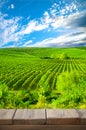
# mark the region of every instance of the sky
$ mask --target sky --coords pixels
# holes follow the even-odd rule
[[[86,0],[0,0],[0,48],[15,47],[69,47],[82,46],[86,46]]]

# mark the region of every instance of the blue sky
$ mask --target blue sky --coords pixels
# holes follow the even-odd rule
[[[0,0],[0,48],[7,47],[67,47],[82,46],[86,46],[86,0]]]

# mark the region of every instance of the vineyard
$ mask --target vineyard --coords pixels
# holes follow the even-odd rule
[[[86,108],[86,47],[82,47],[84,48],[58,48],[60,49],[54,48],[12,48],[0,49],[0,108],[46,108],[44,107],[51,108]]]

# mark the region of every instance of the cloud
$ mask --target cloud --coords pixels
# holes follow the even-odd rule
[[[13,3],[12,5],[11,3],[10,8],[13,9],[15,8]]]
[[[65,5],[65,7],[64,8],[60,10],[60,14],[63,15],[68,15],[70,13],[77,12],[78,10],[77,5],[76,7],[76,3],[75,5],[73,1],[70,5]]]
[[[73,2],[69,5],[65,4],[64,8],[62,8],[56,3],[53,4],[51,8],[43,13],[43,16],[38,19],[36,19],[30,20],[30,15],[27,19],[26,24],[22,24],[24,19],[21,17],[19,17],[7,18],[8,15],[6,14],[0,13],[0,47],[7,44],[11,42],[17,46],[23,43],[25,44],[22,46],[35,46],[44,47],[53,46],[60,47],[69,46],[82,45],[86,44],[86,39],[85,41],[86,33],[86,12],[84,11],[79,11],[76,5]],[[25,40],[24,40],[26,35],[28,35],[28,38],[34,32],[41,32],[45,30],[47,32],[45,32],[46,34],[49,30],[50,32],[52,31],[56,33],[60,32],[62,33],[64,29],[64,34],[61,34],[61,36],[53,37],[44,39],[44,40],[36,42],[35,44],[32,44],[33,41],[29,39]],[[10,7],[11,9],[15,9],[14,4],[11,4]]]
[[[57,47],[63,47],[74,46],[78,46],[80,44],[81,45],[85,44],[83,45],[86,45],[86,38],[85,40],[86,33],[82,32],[84,33],[79,32],[75,34],[77,34],[78,35],[74,35],[74,33],[71,33],[67,34],[57,37],[49,38],[42,41],[38,42],[31,46],[38,47],[36,46],[43,47],[49,47],[51,46],[54,47],[52,46]]]
[[[40,31],[45,29],[48,28],[48,24],[43,22],[41,19],[41,17],[39,21],[35,20],[32,20],[28,21],[28,23],[27,24],[22,26],[20,21],[22,20],[22,17],[15,17],[11,19],[7,19],[7,17],[8,15],[0,13],[0,34],[1,32],[0,39],[0,46],[4,46],[2,45],[7,44],[10,42],[15,42],[15,45],[17,41],[19,44],[19,40],[22,41],[23,41],[23,37],[27,34],[28,35],[35,31]],[[28,42],[24,45],[28,45],[26,44],[30,42]]]
[[[8,9],[14,9],[15,8],[14,4],[10,4],[12,5],[8,6]]]
[[[71,19],[68,24],[69,24],[73,27],[86,27],[86,12],[82,12],[82,13],[77,14],[79,15],[75,15],[77,16],[72,19],[72,16]]]
[[[70,12],[74,10],[77,10],[77,8],[74,4],[73,2],[70,6],[67,5],[63,8],[65,9],[60,10],[59,14],[60,12],[59,16],[58,13],[57,8],[60,6],[58,4],[54,3],[50,9],[48,10],[50,11],[45,11],[43,15],[44,16],[40,18],[37,20],[35,19],[27,22],[29,23],[25,26],[24,27],[21,33],[21,34],[25,35],[23,34],[29,34],[35,31],[41,31],[46,29],[50,30],[52,27],[52,29],[56,29],[62,26],[64,26],[65,27],[64,21],[65,23],[67,19],[67,17],[66,19],[64,15],[63,17],[63,12],[66,13],[64,12],[68,13],[68,10]]]
[[[18,24],[21,19],[22,18],[16,17],[11,19],[7,19],[7,15],[5,13],[4,16],[1,12],[0,15],[0,46],[2,46],[10,42],[17,42],[20,38],[20,36],[18,34],[19,24]]]
[[[3,8],[4,6],[5,5],[10,2],[8,1],[10,0],[0,0],[0,8]],[[11,4],[8,8],[14,9],[15,8],[14,4]]]
[[[44,23],[39,22],[41,21],[32,20],[30,21],[29,22],[23,29],[21,33],[22,35],[29,34],[35,31],[40,31],[45,29],[48,28],[48,25]]]
[[[29,22],[26,26],[21,33],[24,34],[29,34],[34,31],[35,27],[37,23],[35,20],[33,20]]]
[[[25,43],[23,46],[26,47],[30,45],[30,44],[34,41],[30,40],[26,42]]]
[[[69,35],[72,36],[76,36],[82,34],[84,34],[84,32],[75,32]]]
[[[55,3],[54,3],[48,12],[47,11],[44,13],[44,17],[42,19],[44,22],[49,24],[50,25],[49,28],[50,26],[54,29],[57,29],[61,27],[66,28],[67,27],[67,23],[69,23],[70,19],[71,18],[72,18],[77,14],[79,14],[78,8],[77,7],[74,3],[73,1],[70,5],[65,5],[64,8],[61,8],[60,5],[59,5]]]
[[[7,15],[5,13],[4,16],[1,12],[0,15],[0,34],[1,32],[0,39],[0,46],[1,46],[10,42],[17,42],[25,36],[23,35],[29,34],[35,31],[40,31],[48,27],[48,25],[44,23],[40,22],[42,21],[33,20],[29,21],[28,24],[22,26],[21,27],[20,22],[22,18],[20,17],[15,17],[11,19],[7,19]]]

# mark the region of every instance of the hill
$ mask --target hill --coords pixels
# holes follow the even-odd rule
[[[3,108],[46,108],[44,107],[53,108],[58,108],[56,107],[63,108],[86,108],[86,56],[86,47],[79,47],[75,48],[4,48],[0,49],[0,107]]]

